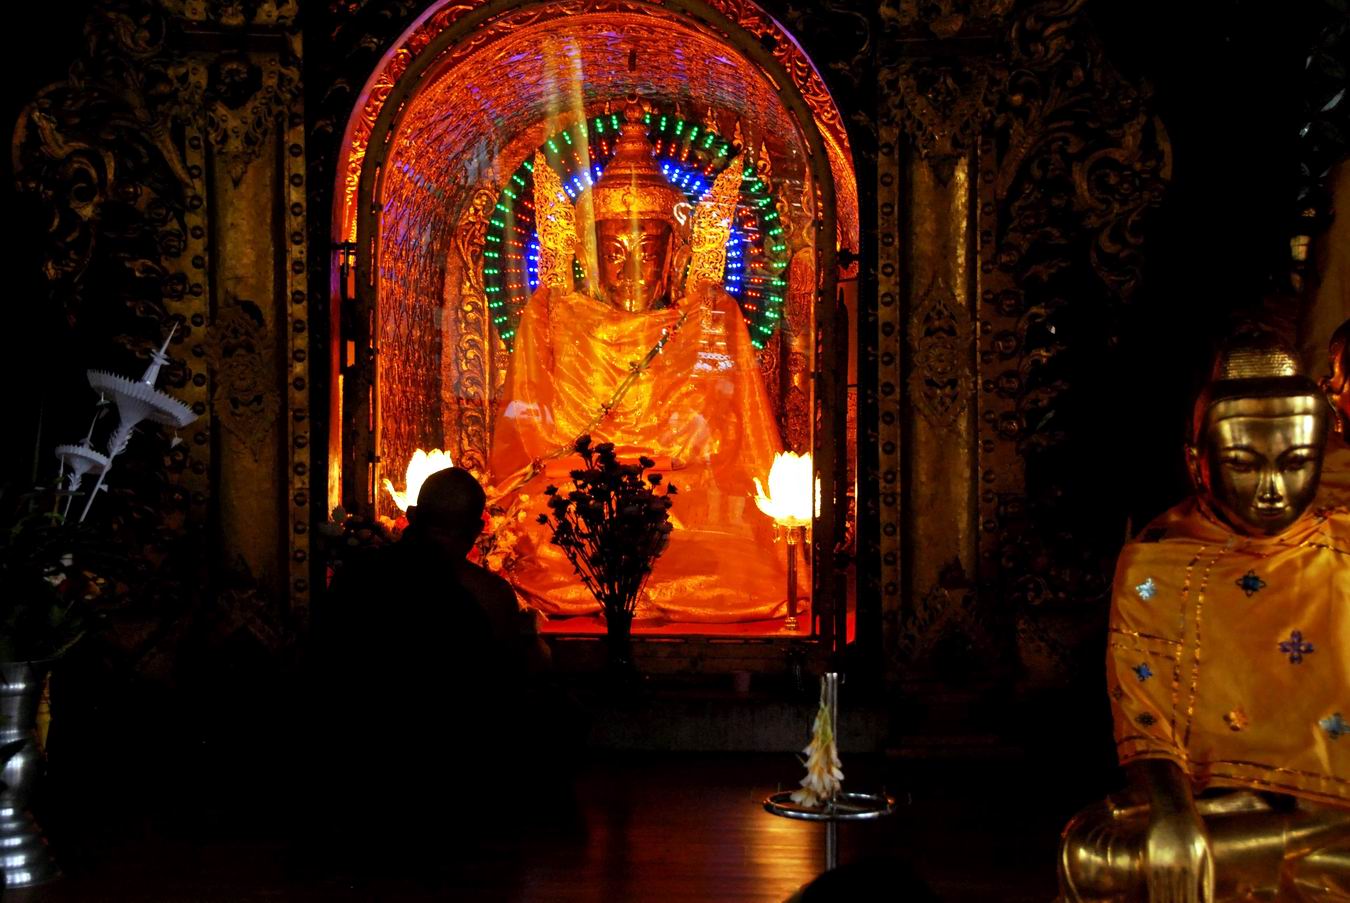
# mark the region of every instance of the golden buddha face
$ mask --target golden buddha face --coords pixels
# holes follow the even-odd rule
[[[1275,536],[1290,527],[1313,502],[1320,476],[1326,417],[1313,396],[1229,398],[1214,403],[1206,417],[1202,449],[1192,449],[1193,465],[1198,468],[1197,477],[1220,516],[1233,528],[1250,535]]]
[[[610,219],[596,222],[596,249],[600,292],[612,305],[629,312],[639,312],[651,309],[665,297],[669,283],[669,267],[673,230],[669,222],[651,219],[629,221]]]

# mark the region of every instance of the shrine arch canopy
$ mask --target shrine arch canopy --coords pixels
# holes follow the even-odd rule
[[[756,169],[787,230],[783,240],[800,298],[793,341],[805,355],[792,375],[788,340],[765,351],[764,368],[790,445],[812,444],[810,407],[819,401],[805,384],[815,343],[815,296],[832,297],[837,249],[858,247],[857,193],[848,141],[839,113],[814,67],[784,28],[746,0],[496,2],[436,3],[407,31],[369,80],[347,127],[338,168],[333,228],[335,242],[354,250],[348,289],[378,362],[364,375],[348,367],[354,352],[337,348],[334,377],[334,423],[342,426],[340,459],[330,471],[330,502],[373,503],[382,477],[396,475],[415,447],[447,447],[461,464],[481,466],[490,438],[492,403],[508,351],[486,305],[483,246],[494,208],[512,177],[549,139],[595,122],[635,93],[654,110],[733,147]],[[798,272],[795,256],[809,251],[809,271]],[[789,440],[789,418],[808,434]],[[351,333],[334,313],[334,335]],[[783,329],[795,310],[788,300]],[[780,274],[787,293],[787,263]]]
[[[372,140],[407,161],[422,154],[444,152],[441,159],[420,158],[419,180],[444,192],[485,172],[528,128],[580,119],[576,109],[634,92],[653,101],[682,106],[691,117],[699,117],[710,107],[739,118],[750,142],[761,138],[777,158],[794,136],[809,154],[810,135],[793,136],[791,126],[806,115],[822,141],[836,197],[833,213],[841,246],[857,249],[857,197],[848,139],[838,110],[814,66],[784,28],[746,0],[713,0],[709,3],[578,2],[526,3],[518,2],[435,3],[391,50],[365,87],[344,137],[334,228],[338,240],[355,240],[357,227],[356,199]],[[782,97],[799,98],[804,109],[790,110]]]

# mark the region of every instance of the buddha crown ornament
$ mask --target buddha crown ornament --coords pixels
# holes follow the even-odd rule
[[[676,207],[687,202],[683,193],[668,180],[657,164],[652,147],[646,136],[645,112],[635,97],[630,97],[623,111],[623,120],[614,155],[591,190],[591,203],[595,221],[614,220],[630,221],[650,219],[674,221]]]
[[[726,266],[726,248],[741,188],[744,166],[739,156],[729,161],[697,206],[689,203],[682,191],[663,174],[647,136],[646,111],[635,95],[628,98],[614,153],[594,185],[572,204],[558,175],[540,152],[533,159],[535,213],[540,246],[539,285],[568,292],[574,288],[572,260],[581,257],[589,290],[628,311],[642,311],[675,295],[683,272],[685,295],[701,284],[720,285]]]

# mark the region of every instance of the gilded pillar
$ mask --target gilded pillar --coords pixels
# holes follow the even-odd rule
[[[262,164],[245,169],[237,183],[220,160],[212,168],[212,227],[215,238],[211,332],[216,388],[213,418],[219,485],[218,503],[220,540],[226,567],[250,574],[261,586],[278,588],[278,553],[281,541],[278,502],[283,493],[279,430],[282,411],[278,335],[286,326],[278,323],[277,270],[272,239],[276,231],[271,212],[275,206],[276,172]]]
[[[194,121],[186,143],[203,145],[201,180],[206,188],[200,211],[206,235],[209,296],[202,347],[208,376],[216,565],[248,596],[275,611],[303,609],[309,593],[309,384],[303,116],[299,78],[300,40],[294,3],[261,3],[248,19],[237,8],[189,5],[174,11],[184,19],[184,63],[199,91],[202,116]],[[221,53],[226,35],[231,49]]]
[[[904,405],[910,410],[909,448],[902,471],[907,501],[903,525],[911,555],[903,584],[912,617],[932,616],[923,607],[949,601],[950,592],[965,586],[976,565],[976,526],[974,496],[975,449],[973,399],[976,378],[971,267],[972,162],[970,156],[928,157],[915,153],[906,155],[904,172],[911,218],[902,235],[905,307]]]
[[[887,668],[892,678],[932,673],[944,641],[956,635],[958,649],[981,644],[986,628],[977,614],[980,528],[977,490],[980,450],[976,416],[980,366],[976,349],[981,272],[977,220],[981,209],[982,159],[980,136],[989,121],[997,59],[985,45],[947,45],[952,21],[927,19],[915,5],[904,4],[884,35],[881,63],[882,113],[879,125],[878,202],[878,419],[876,443],[879,457],[881,583]],[[1000,8],[980,9],[990,23],[998,20]]]

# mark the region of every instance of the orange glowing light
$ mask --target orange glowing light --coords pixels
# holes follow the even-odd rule
[[[760,510],[782,526],[789,527],[810,526],[815,508],[813,467],[811,455],[807,453],[800,456],[793,452],[776,454],[768,476],[769,491],[767,495],[759,478],[753,478],[757,494],[755,501]]]
[[[406,512],[409,507],[415,505],[423,484],[430,475],[444,469],[454,466],[450,454],[438,448],[428,452],[418,447],[412,456],[407,466],[405,477],[405,491],[399,492],[388,478],[384,480],[385,488],[399,509]]]

